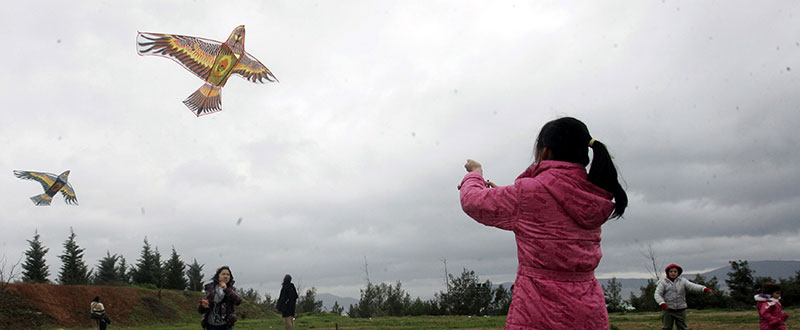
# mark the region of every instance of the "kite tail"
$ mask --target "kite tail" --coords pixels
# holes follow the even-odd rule
[[[44,194],[37,195],[30,198],[36,206],[47,206],[51,204],[52,198],[46,194],[42,193]]]
[[[222,110],[221,105],[221,87],[206,83],[184,100],[183,102],[191,111],[197,115],[197,117],[208,114],[220,111]]]

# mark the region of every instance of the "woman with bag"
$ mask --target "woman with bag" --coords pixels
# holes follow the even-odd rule
[[[232,330],[237,319],[235,312],[235,306],[241,305],[242,299],[237,293],[232,272],[228,266],[223,266],[218,268],[211,282],[204,286],[203,296],[197,309],[199,313],[203,314],[201,322],[202,327],[207,330]]]
[[[100,301],[100,296],[95,296],[90,304],[90,316],[93,321],[94,329],[97,330],[104,330],[106,326],[104,321],[105,313],[104,305]]]

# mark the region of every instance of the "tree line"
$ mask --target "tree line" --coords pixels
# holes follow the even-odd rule
[[[135,265],[130,265],[122,255],[112,254],[108,250],[105,257],[101,258],[94,269],[90,269],[84,260],[84,249],[77,244],[75,232],[70,227],[70,234],[63,244],[63,253],[58,256],[62,263],[57,275],[56,282],[65,285],[135,285],[147,288],[200,291],[203,287],[203,265],[199,264],[195,258],[192,264],[187,265],[183,262],[173,246],[169,259],[162,261],[162,256],[158,248],[153,249],[145,236],[141,254]],[[45,247],[40,240],[40,236],[37,231],[32,240],[27,240],[30,246],[24,253],[25,259],[22,265],[22,281],[29,283],[49,283],[50,270],[45,261],[45,255],[49,252],[49,248]]]
[[[769,282],[777,284],[781,287],[782,296],[781,303],[786,307],[800,304],[800,269],[792,277],[776,279],[769,277],[756,276],[746,260],[730,261],[731,271],[726,273],[729,278],[724,280],[729,290],[720,290],[720,283],[716,276],[708,279],[699,274],[692,278],[686,278],[697,284],[703,285],[713,290],[711,295],[700,292],[686,292],[686,298],[689,308],[696,309],[748,309],[755,305],[754,296],[759,293],[763,284]],[[603,285],[608,312],[623,312],[632,310],[645,312],[650,311],[659,311],[660,307],[653,298],[657,285],[657,279],[649,279],[646,285],[639,288],[640,294],[631,293],[627,301],[621,295],[622,284],[613,277],[607,285]]]
[[[365,288],[361,290],[359,303],[350,306],[347,314],[351,317],[398,316],[441,315],[506,315],[511,302],[511,288],[507,289],[500,285],[495,287],[489,279],[482,283],[474,271],[463,268],[461,275],[457,277],[452,274],[447,274],[447,286],[446,290],[436,293],[432,299],[424,300],[418,297],[412,300],[409,294],[404,291],[399,280],[394,286],[385,283],[375,284],[368,282]],[[341,315],[342,309],[333,312]]]
[[[84,249],[77,244],[75,231],[70,227],[70,234],[63,244],[63,252],[58,256],[62,263],[56,278],[56,283],[66,285],[132,285],[159,290],[163,289],[199,291],[203,289],[203,266],[194,259],[190,265],[185,264],[174,247],[166,261],[157,247],[153,248],[146,237],[140,254],[135,264],[130,264],[123,256],[107,251],[106,256],[99,260],[97,266],[91,269],[84,260]],[[447,273],[447,289],[436,294],[433,299],[424,300],[420,298],[412,299],[404,290],[400,281],[393,285],[385,283],[375,284],[368,281],[357,304],[348,306],[347,315],[357,317],[421,315],[506,315],[511,299],[511,291],[501,285],[495,288],[489,280],[481,282],[475,272],[465,268],[459,277]],[[44,246],[37,231],[32,239],[27,241],[30,246],[24,253],[25,259],[22,265],[22,281],[29,283],[50,283],[50,270],[44,258],[50,249]],[[312,287],[299,296],[296,307],[298,313],[324,312],[323,302],[316,299],[316,288]],[[276,300],[268,293],[262,295],[255,289],[240,288],[240,295],[245,299],[267,310],[275,311]],[[345,313],[345,306],[340,306],[337,300],[329,312],[341,315]]]
[[[494,286],[489,280],[481,282],[474,271],[464,268],[459,277],[446,273],[446,290],[436,293],[432,299],[411,298],[398,280],[394,285],[386,283],[373,284],[367,279],[366,287],[360,290],[359,303],[349,306],[346,314],[352,317],[435,315],[506,315],[510,304],[513,287]],[[189,266],[183,262],[173,246],[169,259],[163,260],[158,248],[153,248],[145,237],[141,253],[135,264],[131,265],[122,255],[107,253],[91,271],[83,258],[85,250],[77,245],[75,232],[70,227],[70,234],[63,244],[63,253],[57,257],[63,262],[57,276],[57,282],[66,285],[133,285],[160,290],[165,289],[199,291],[203,289],[203,266],[195,258]],[[747,261],[730,261],[731,269],[725,282],[729,290],[721,290],[719,280],[715,277],[708,279],[698,274],[688,280],[712,289],[713,295],[688,291],[686,297],[689,307],[695,309],[745,309],[755,305],[753,298],[764,283],[771,282],[781,286],[783,306],[800,305],[800,269],[793,277],[776,279],[769,277],[755,276]],[[643,311],[656,311],[660,310],[653,297],[658,279],[649,279],[646,285],[639,288],[640,294],[631,293],[627,300],[621,296],[622,284],[613,278],[603,287],[608,312]],[[22,281],[32,283],[49,283],[50,271],[44,257],[50,250],[42,244],[37,230],[32,240],[27,240],[31,247],[24,252],[25,260],[22,266]],[[297,304],[297,313],[323,312],[323,302],[316,299],[316,288],[312,287],[300,295]],[[275,311],[275,301],[268,292],[262,295],[256,290],[240,288],[240,293],[244,298],[265,309]],[[345,308],[336,301],[329,312],[341,315],[345,313]]]
[[[393,285],[386,283],[375,284],[368,281],[365,288],[360,290],[360,298],[358,303],[349,306],[346,312],[348,316],[355,318],[363,318],[385,316],[453,315],[506,315],[511,301],[511,291],[500,285],[496,287],[489,280],[482,282],[474,272],[465,268],[458,278],[448,273],[448,284],[446,290],[436,293],[432,299],[424,300],[418,297],[414,299],[402,288],[402,284],[399,280]],[[324,310],[322,301],[316,300],[316,288],[312,287],[299,296],[296,306],[296,313],[316,313],[327,312],[339,315],[345,314],[345,308],[336,301],[329,311]],[[275,311],[275,301],[268,292],[262,296],[255,289],[247,289],[239,294],[244,298],[266,309]]]

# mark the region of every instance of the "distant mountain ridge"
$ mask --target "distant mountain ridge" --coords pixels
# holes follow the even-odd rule
[[[349,306],[358,304],[359,299],[348,297],[342,297],[331,294],[325,293],[318,293],[315,299],[323,302],[323,311],[330,311],[336,301],[344,310],[345,313],[349,310]]]

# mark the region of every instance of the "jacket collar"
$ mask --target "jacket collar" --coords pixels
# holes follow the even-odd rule
[[[564,169],[582,169],[585,176],[585,166],[577,163],[568,162],[551,160],[545,160],[538,163],[534,163],[521,174],[519,175],[517,179],[528,178],[534,177],[539,174],[549,169],[557,168]]]

